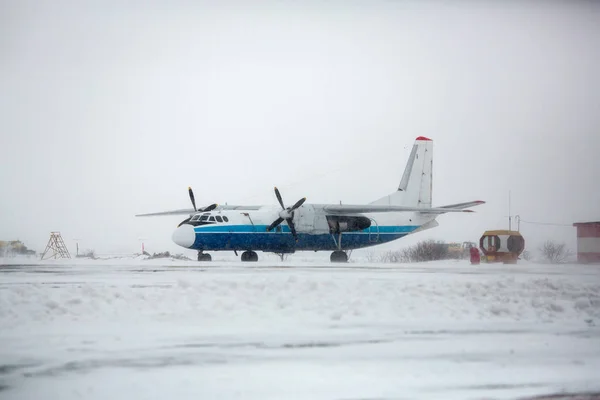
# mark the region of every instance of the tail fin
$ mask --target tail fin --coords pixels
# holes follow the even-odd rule
[[[433,153],[433,141],[425,137],[421,136],[416,138],[399,186],[396,192],[370,203],[376,205],[392,205],[418,207],[429,208],[432,206],[432,175]]]

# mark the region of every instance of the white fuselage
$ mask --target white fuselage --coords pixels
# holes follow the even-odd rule
[[[328,214],[324,209],[325,205],[315,204],[304,204],[293,213],[293,220],[299,241],[295,241],[287,224],[283,222],[271,231],[267,231],[267,227],[280,216],[281,208],[277,206],[265,206],[255,210],[215,210],[197,213],[188,221],[182,224],[173,234],[173,239],[177,244],[187,248],[201,250],[257,250],[280,253],[297,251],[351,249],[372,246],[398,239],[416,231],[436,226],[430,223],[435,219],[417,212],[375,213],[339,216]]]

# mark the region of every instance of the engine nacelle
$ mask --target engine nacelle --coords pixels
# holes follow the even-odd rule
[[[344,232],[360,231],[369,228],[371,225],[371,221],[369,218],[362,216],[326,216],[329,227],[331,233],[336,233],[336,234]]]

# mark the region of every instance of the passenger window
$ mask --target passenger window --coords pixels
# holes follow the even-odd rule
[[[214,216],[212,216],[209,218],[209,222],[214,222],[215,220]]]
[[[222,218],[220,217],[222,216],[217,216],[215,217],[218,223],[219,222],[223,222]]]
[[[207,215],[203,215],[201,218],[201,222],[204,222],[208,220],[208,216]]]
[[[223,215],[223,220],[226,222],[228,222],[228,217],[224,216]]]

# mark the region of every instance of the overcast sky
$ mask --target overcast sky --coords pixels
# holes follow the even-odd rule
[[[508,228],[508,192],[512,192],[512,213],[528,221],[568,224],[584,220],[600,220],[600,4],[591,1],[539,2],[272,1],[255,3],[180,1],[130,2],[108,1],[0,1],[0,240],[21,239],[30,247],[42,252],[51,230],[60,231],[73,252],[75,241],[100,253],[136,252],[143,237],[149,251],[172,250],[194,256],[170,242],[172,230],[183,217],[135,218],[133,214],[188,207],[187,185],[194,187],[197,203],[276,204],[272,186],[278,185],[287,204],[307,195],[309,202],[368,203],[396,189],[414,139],[421,134],[434,139],[434,206],[479,199],[488,201],[473,214],[440,216],[440,227],[394,243],[399,248],[418,239],[477,240],[485,229]],[[575,228],[525,224],[520,227],[532,251],[544,239],[565,240],[574,248]]]

